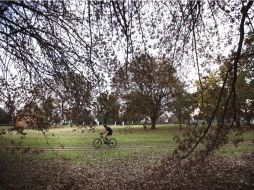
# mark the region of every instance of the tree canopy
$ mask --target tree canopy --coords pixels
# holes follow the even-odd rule
[[[139,111],[139,113],[143,113],[151,118],[152,125],[152,129],[156,129],[155,128],[156,121],[161,114],[165,111],[167,106],[172,100],[175,95],[177,89],[175,84],[180,82],[179,81],[176,75],[176,70],[170,62],[170,60],[165,58],[157,59],[153,57],[148,54],[142,54],[142,55],[135,57],[132,62],[128,65],[127,70],[128,71],[127,76],[123,73],[125,68],[121,67],[117,72],[116,76],[113,80],[113,84],[116,91],[125,95],[127,101],[133,101],[137,103],[137,108]],[[134,100],[138,98],[139,101]]]

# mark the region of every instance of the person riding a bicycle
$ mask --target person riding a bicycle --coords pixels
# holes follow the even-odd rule
[[[107,138],[111,136],[112,136],[113,132],[112,128],[108,127],[107,122],[108,124],[108,112],[106,112],[104,119],[103,125],[105,129],[105,132],[101,133],[100,132],[100,137],[95,139],[93,142],[93,145],[95,148],[99,148],[102,144],[102,143],[106,144],[111,148],[116,147],[117,143],[117,141],[113,138]]]
[[[113,132],[112,128],[109,127],[105,124],[103,125],[106,131],[104,132],[106,133],[105,138],[107,142],[109,140],[108,137],[112,136]]]
[[[108,124],[109,117],[109,113],[110,112],[106,111],[104,116],[103,125],[106,131],[105,130],[106,135],[105,136],[105,140],[108,141],[109,140],[108,137],[112,136],[113,132],[112,128],[108,127],[107,123]]]

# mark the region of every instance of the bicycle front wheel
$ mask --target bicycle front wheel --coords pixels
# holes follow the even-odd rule
[[[102,140],[99,138],[98,138],[93,141],[93,145],[95,148],[99,148],[102,144]]]
[[[111,140],[110,138],[108,145],[112,148],[116,147],[117,143],[117,141],[116,140],[112,138]]]

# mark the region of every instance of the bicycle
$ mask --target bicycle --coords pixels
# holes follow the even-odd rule
[[[111,148],[112,148],[116,147],[117,143],[117,141],[113,138],[107,139],[102,135],[105,133],[99,133],[100,135],[100,137],[95,139],[93,142],[93,146],[96,148],[97,148],[101,147],[102,143],[106,144]]]

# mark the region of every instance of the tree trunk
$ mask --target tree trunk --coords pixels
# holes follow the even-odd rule
[[[182,131],[182,118],[181,113],[178,118],[179,119],[180,131]]]
[[[251,121],[248,117],[246,125],[249,126],[251,126]]]
[[[248,114],[247,112],[246,123],[246,125],[249,126],[251,126],[251,118]]]
[[[251,126],[251,117],[248,112],[247,108],[245,106],[245,110],[244,114],[246,122],[247,127],[248,126]]]
[[[156,129],[156,119],[157,118],[153,117],[151,119],[151,129]]]

